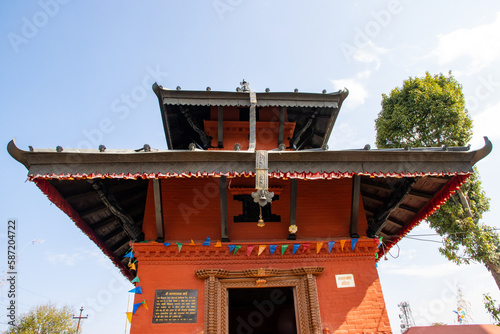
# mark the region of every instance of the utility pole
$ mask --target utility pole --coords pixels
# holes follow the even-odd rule
[[[84,317],[82,317],[82,313],[84,309],[83,310],[83,305],[80,310],[80,315],[77,317],[73,316],[73,319],[78,319],[78,323],[76,332],[77,334],[79,333],[80,321],[83,319],[87,319],[88,317],[88,315]]]

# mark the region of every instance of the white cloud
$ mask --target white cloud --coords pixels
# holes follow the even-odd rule
[[[370,71],[365,71],[358,73],[355,77],[335,80],[331,80],[335,90],[346,88],[349,90],[349,96],[343,105],[343,108],[353,109],[354,108],[365,103],[366,98],[368,97],[368,93],[366,89],[362,83],[362,79],[365,79],[369,77],[371,73]]]
[[[62,264],[70,266],[73,266],[78,262],[84,259],[84,258],[81,254],[77,253],[69,254],[64,253],[58,254],[54,253],[50,253],[47,255],[47,259],[50,263],[55,265]]]
[[[363,63],[375,63],[375,70],[378,70],[380,67],[380,55],[384,54],[388,52],[388,50],[380,47],[377,47],[374,43],[370,41],[367,47],[357,49],[352,56],[356,61]]]
[[[48,253],[47,258],[48,262],[56,265],[61,264],[69,266],[73,266],[77,264],[82,261],[91,261],[98,264],[103,267],[108,267],[111,263],[109,259],[100,251],[92,251],[85,249],[77,249],[74,253],[70,254],[66,253]]]
[[[456,273],[464,269],[453,263],[449,262],[444,264],[428,265],[423,266],[421,265],[399,266],[388,266],[382,269],[385,273],[390,274],[408,276],[414,277],[431,278],[443,277],[449,275]]]
[[[491,105],[487,107],[484,111],[478,114],[473,117],[474,127],[474,133],[478,135],[474,137],[472,144],[475,146],[482,147],[484,144],[483,136],[488,136],[491,140],[500,137],[500,133],[498,131],[497,126],[500,122],[500,102],[495,105]]]
[[[466,57],[471,59],[470,63],[467,69],[469,74],[474,73],[482,69],[487,67],[500,58],[500,43],[497,42],[500,29],[500,13],[497,13],[496,20],[488,24],[483,25],[468,29],[459,29],[447,34],[441,34],[437,35],[438,41],[438,45],[430,55],[430,57],[436,57],[440,65],[447,64],[461,57]]]

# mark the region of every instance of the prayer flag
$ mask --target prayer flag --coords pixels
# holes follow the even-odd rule
[[[258,256],[259,256],[263,253],[266,248],[266,245],[260,245],[259,248],[258,252]]]
[[[352,240],[351,238],[351,245],[353,252],[354,250],[356,245],[358,241],[358,240],[357,238],[353,238]]]
[[[331,253],[331,251],[335,243],[335,241],[329,241],[328,244],[328,252]]]
[[[254,248],[254,246],[247,246],[246,251],[247,249],[247,256],[250,256]]]
[[[142,294],[142,290],[140,286],[139,286],[137,287],[136,287],[132,289],[129,291],[127,292],[131,293]]]

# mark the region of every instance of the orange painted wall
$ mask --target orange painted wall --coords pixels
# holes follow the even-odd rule
[[[277,149],[278,145],[279,120],[280,108],[276,107],[263,107],[258,109],[258,117],[256,124],[256,150],[268,150]],[[234,144],[239,142],[242,150],[247,150],[249,143],[249,122],[240,120],[240,113],[237,107],[228,106],[223,108],[224,127],[223,140],[223,147],[227,150],[233,150]],[[211,107],[211,119],[204,121],[204,130],[208,136],[212,137],[211,145],[213,150],[218,148],[218,107]],[[293,136],[293,131],[296,124],[287,122],[287,115],[285,110],[285,122],[284,143],[287,147],[291,145],[288,138]]]
[[[136,295],[135,304],[147,299],[149,310],[141,306],[133,317],[131,333],[202,333],[204,321],[205,288],[204,281],[195,276],[195,270],[211,268],[221,268],[231,270],[255,268],[274,268],[281,269],[296,268],[306,266],[318,266],[325,267],[324,272],[316,277],[322,327],[330,329],[330,333],[390,333],[391,331],[379,280],[373,257],[359,257],[349,256],[333,258],[329,261],[317,260],[313,257],[303,257],[293,262],[280,260],[279,256],[274,255],[272,260],[267,260],[264,264],[260,261],[242,263],[241,258],[247,255],[240,255],[240,261],[224,258],[219,260],[215,259],[206,263],[191,263],[173,258],[169,261],[163,263],[159,261],[146,264],[139,258],[139,274],[143,295]],[[156,289],[198,289],[197,323],[189,324],[152,324],[154,295]],[[336,284],[335,275],[350,274],[354,275],[355,287],[343,288],[338,288]]]
[[[196,269],[221,268],[231,270],[255,268],[281,268],[285,269],[312,266],[326,267],[324,272],[317,276],[317,282],[321,319],[324,328],[329,328],[331,333],[391,333],[390,327],[374,258],[375,245],[352,252],[348,242],[344,250],[340,250],[340,239],[349,239],[352,179],[298,181],[297,212],[297,224],[299,228],[296,242],[307,242],[337,240],[331,257],[323,247],[323,258],[318,258],[313,247],[296,259],[293,257],[286,259],[279,255],[264,254],[260,256],[247,257],[244,248],[236,255],[228,254],[227,243],[223,245],[223,256],[215,255],[216,251],[199,254],[195,246],[187,245],[192,238],[199,244],[209,235],[214,243],[220,236],[219,178],[171,178],[161,180],[164,209],[164,226],[167,243],[184,242],[183,250],[179,254],[175,243],[169,257],[156,253],[150,253],[144,258],[138,257],[138,274],[143,295],[136,295],[135,304],[147,299],[149,308],[140,307],[133,319],[131,333],[202,333],[204,321],[204,281],[195,276]],[[241,213],[241,202],[233,200],[233,194],[243,191],[250,191],[254,184],[254,177],[228,179],[228,208],[230,244],[250,242],[287,242],[289,218],[290,180],[270,179],[268,184],[278,192],[280,199],[272,203],[272,213],[281,215],[281,222],[275,223],[268,222],[264,228],[259,228],[256,223],[234,223],[232,217]],[[198,305],[197,324],[152,324],[152,317],[155,289],[198,289]],[[153,186],[151,180],[148,192],[143,228],[147,240],[156,240],[156,229],[154,211]],[[356,286],[352,288],[337,288],[335,278],[338,274],[353,274]],[[367,223],[361,201],[359,216],[359,234],[366,237]],[[370,239],[359,239],[358,244],[374,242]],[[186,258],[185,252],[191,252],[194,259]],[[146,243],[136,247],[148,247]]]
[[[219,178],[170,178],[161,180],[165,239],[175,242],[182,242],[191,240],[204,241],[208,235],[214,241],[221,238],[219,190]],[[347,179],[298,181],[297,190],[297,206],[296,219],[298,228],[297,239],[349,237],[352,179]],[[269,184],[280,197],[272,203],[272,213],[281,216],[281,222],[267,222],[265,227],[259,228],[256,223],[234,223],[234,217],[242,213],[242,202],[233,199],[234,195],[243,188],[248,193],[254,191],[254,177],[242,178],[228,179],[228,223],[229,237],[231,241],[259,240],[283,240],[287,238],[290,212],[290,180],[270,179]],[[157,240],[152,181],[149,186],[143,226],[146,240]],[[363,207],[360,200],[358,231],[361,236],[366,236],[367,222]]]

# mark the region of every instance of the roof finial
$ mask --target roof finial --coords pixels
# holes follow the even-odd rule
[[[241,88],[243,92],[248,92],[250,91],[249,84],[249,83],[245,81],[245,80],[244,78],[242,82],[240,82]]]

